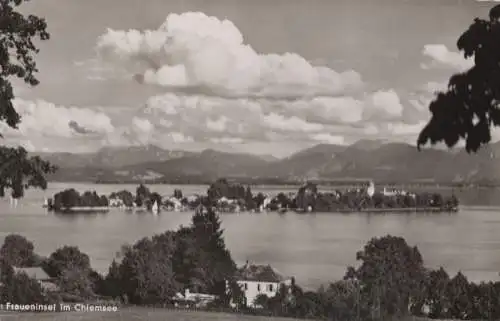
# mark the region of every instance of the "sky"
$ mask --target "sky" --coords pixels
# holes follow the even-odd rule
[[[436,91],[446,87],[448,77],[473,65],[456,50],[456,41],[476,17],[486,17],[494,2],[466,0],[143,0],[32,0],[21,7],[22,12],[46,17],[51,38],[39,44],[40,52],[37,56],[39,85],[32,88],[15,81],[15,105],[23,120],[16,131],[0,123],[0,129],[9,145],[21,145],[31,151],[91,152],[105,146],[156,145],[167,149],[198,150],[209,148],[228,151],[284,156],[317,143],[349,144],[361,139],[379,139],[412,143],[429,118],[428,105]]]

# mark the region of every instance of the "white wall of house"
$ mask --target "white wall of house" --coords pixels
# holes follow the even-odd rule
[[[260,294],[263,294],[270,298],[275,296],[278,292],[280,287],[282,283],[289,285],[290,281],[280,283],[276,282],[268,282],[246,281],[242,280],[237,282],[243,291],[247,302],[247,306],[251,307],[255,307],[254,302],[255,298]]]

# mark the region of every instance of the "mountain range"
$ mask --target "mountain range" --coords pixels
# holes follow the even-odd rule
[[[138,182],[142,181],[172,183],[207,183],[221,177],[264,183],[301,182],[307,180],[332,181],[372,180],[399,183],[417,182],[426,183],[490,183],[500,182],[500,143],[493,143],[483,148],[476,154],[469,154],[462,149],[445,150],[433,148],[418,150],[413,145],[372,140],[362,140],[348,146],[321,144],[300,151],[288,157],[281,159],[269,156],[222,152],[210,149],[199,152],[191,152],[179,150],[165,150],[156,146],[118,147],[106,147],[94,153],[79,154],[75,153],[38,153],[38,155],[58,166],[59,170],[48,178],[53,181],[92,182]]]

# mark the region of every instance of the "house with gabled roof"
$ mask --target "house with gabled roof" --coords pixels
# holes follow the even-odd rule
[[[21,273],[25,273],[29,277],[36,280],[40,285],[44,291],[57,291],[58,287],[54,282],[53,278],[49,277],[43,269],[39,267],[13,267],[14,273],[18,274]]]
[[[245,304],[249,307],[259,307],[254,304],[256,298],[260,295],[265,295],[269,298],[274,297],[278,292],[282,284],[290,286],[292,283],[292,277],[285,277],[269,265],[263,265],[249,264],[248,261],[245,265],[237,270],[235,277],[237,283],[243,291],[245,299]]]

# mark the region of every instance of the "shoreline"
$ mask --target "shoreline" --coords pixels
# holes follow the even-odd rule
[[[243,211],[235,212],[217,210],[218,213],[223,214],[253,214],[270,213],[285,214],[289,212],[300,214],[312,214],[316,213],[331,214],[369,213],[455,213],[459,212],[459,208],[450,209],[426,207],[411,207],[407,208],[373,208],[351,209],[341,209],[333,211],[313,211],[309,212],[305,211],[301,211],[294,209],[290,209],[280,212],[279,210],[258,212],[248,211]],[[50,209],[48,210],[57,213],[71,214],[86,213],[106,213],[112,210],[129,211],[147,211],[146,209],[142,208],[131,208],[109,207],[72,207],[74,208],[58,209],[60,210]],[[169,212],[182,213],[194,211],[196,209],[176,210],[160,209],[160,212],[171,213]],[[154,211],[148,211],[152,213]]]

